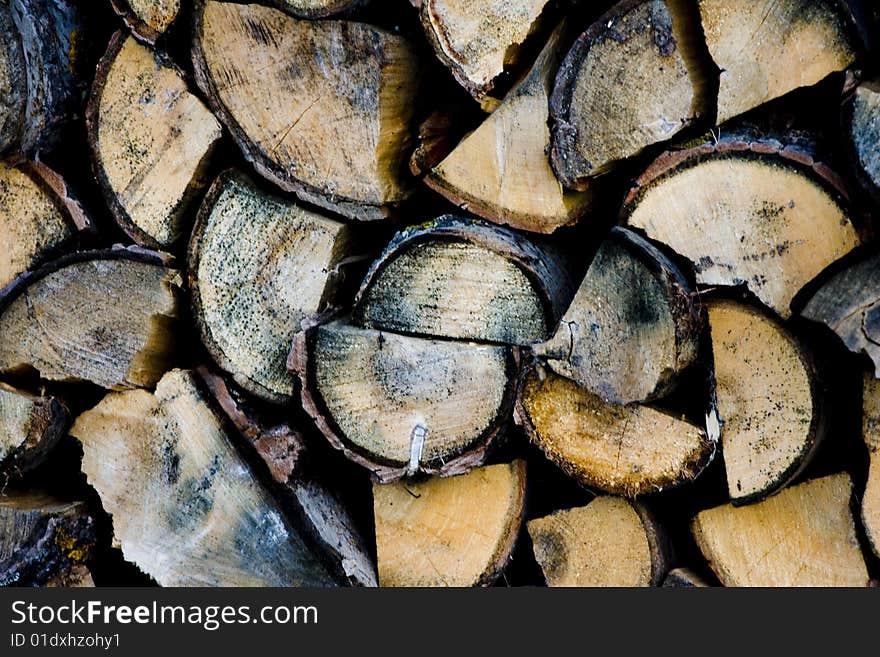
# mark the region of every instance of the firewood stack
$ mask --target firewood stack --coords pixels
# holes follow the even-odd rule
[[[579,0],[9,0],[0,4],[0,497],[0,586],[326,586],[867,586],[880,578],[880,251],[875,247],[880,206],[880,7],[868,0],[626,0],[616,3]]]

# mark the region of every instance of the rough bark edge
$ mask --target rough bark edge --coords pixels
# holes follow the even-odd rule
[[[303,201],[351,219],[362,221],[376,221],[389,218],[407,199],[378,205],[373,205],[345,197],[327,194],[321,190],[292,176],[263,154],[260,148],[253,143],[246,133],[221,101],[201,46],[201,37],[205,6],[209,0],[194,0],[192,38],[192,61],[197,85],[204,95],[208,106],[226,127],[245,158],[259,174],[285,191],[291,192]],[[380,28],[370,25],[370,29],[384,33]]]
[[[522,428],[531,443],[538,447],[546,459],[558,466],[561,470],[581,484],[632,500],[640,496],[677,488],[692,482],[698,477],[713,460],[716,452],[716,445],[704,428],[702,431],[705,437],[702,443],[702,449],[691,454],[683,464],[676,477],[657,479],[653,479],[639,487],[633,487],[624,485],[614,486],[598,477],[593,476],[587,469],[578,467],[566,460],[552,456],[545,447],[545,442],[540,436],[532,418],[523,402],[525,388],[532,374],[541,378],[541,368],[535,362],[525,366],[521,377],[513,417],[515,423]],[[664,411],[652,409],[670,415]]]
[[[27,435],[25,440],[0,461],[0,477],[3,481],[0,490],[5,487],[5,482],[11,478],[17,478],[33,469],[42,463],[48,454],[63,437],[70,422],[70,418],[67,408],[58,397],[42,395],[32,395],[0,382],[0,388],[12,393],[30,397],[35,405],[30,415],[32,426],[35,414],[42,421],[37,425],[40,429],[39,436]]]
[[[705,308],[699,299],[696,289],[679,266],[661,250],[644,237],[624,226],[613,226],[606,239],[614,241],[649,270],[665,289],[670,301],[669,307],[675,330],[675,363],[673,369],[661,372],[654,390],[644,399],[637,401],[641,403],[658,399],[674,389],[679,375],[698,360],[702,336],[709,325]],[[552,360],[542,349],[543,343],[537,343],[531,348],[536,355]]]
[[[502,573],[511,557],[518,538],[525,515],[525,500],[527,476],[526,460],[518,459],[510,463],[510,467],[517,480],[515,506],[515,512],[513,516],[497,552],[493,556],[488,567],[481,575],[475,585],[480,586],[488,586]]]
[[[812,405],[811,419],[806,438],[798,455],[785,469],[781,471],[760,490],[750,494],[730,498],[730,504],[735,507],[744,506],[759,502],[779,492],[794,481],[810,464],[831,427],[826,398],[814,357],[806,343],[795,335],[767,309],[750,304],[736,303],[726,299],[717,299],[710,302],[716,304],[733,304],[745,308],[773,325],[779,333],[783,337],[794,347],[809,380]],[[720,436],[721,455],[724,461],[724,419],[715,407],[715,412],[721,421]],[[726,460],[725,465],[725,485],[726,483]]]
[[[173,18],[171,22],[165,30],[160,32],[149,25],[138,16],[131,8],[128,0],[109,0],[114,11],[122,20],[133,36],[143,43],[152,46],[171,29],[180,16],[180,12]]]
[[[0,290],[0,316],[7,308],[21,293],[47,276],[61,269],[70,265],[88,261],[107,260],[127,260],[146,263],[170,268],[174,268],[175,262],[173,256],[162,252],[146,249],[142,247],[116,244],[109,248],[74,252],[60,257],[42,266],[19,275],[8,284]]]
[[[432,241],[464,242],[488,250],[510,261],[520,269],[530,283],[544,311],[544,318],[549,332],[553,330],[574,294],[574,285],[559,254],[548,248],[540,247],[511,229],[481,221],[467,219],[453,215],[445,215],[436,219],[398,232],[368,271],[354,300],[352,319],[357,325],[362,325],[364,297],[391,261],[415,245]],[[438,339],[448,339],[443,336],[432,336]]]
[[[306,448],[302,436],[290,426],[285,424],[268,427],[256,415],[251,408],[245,406],[241,400],[237,399],[225,377],[213,371],[203,364],[194,370],[216,403],[241,436],[248,441],[266,462],[273,479],[280,485],[295,487],[301,473],[303,456]],[[269,458],[258,446],[260,440],[267,437],[272,438],[282,438],[288,441],[292,463],[289,471],[283,474],[269,463]]]
[[[211,329],[204,320],[204,309],[198,284],[197,275],[201,259],[201,244],[205,230],[218,200],[229,183],[237,183],[249,187],[259,187],[249,176],[235,169],[227,169],[220,174],[209,187],[198,210],[186,250],[187,266],[186,278],[190,294],[190,306],[195,324],[202,342],[209,354],[219,367],[232,376],[234,381],[248,392],[267,401],[277,404],[287,404],[295,398],[297,393],[295,382],[293,392],[287,396],[271,390],[249,377],[235,373],[233,365],[224,351],[213,338]]]
[[[123,206],[108,179],[101,154],[98,137],[101,100],[108,76],[124,43],[130,35],[123,30],[117,30],[112,37],[106,51],[99,61],[86,108],[85,122],[93,172],[104,199],[117,225],[135,242],[148,248],[158,249],[165,248],[183,240],[187,230],[181,230],[179,235],[169,243],[160,242],[148,234],[134,222]],[[169,214],[172,224],[179,223],[186,212],[188,206],[198,194],[201,187],[200,180],[206,168],[218,141],[215,139],[203,155],[185,191]],[[161,66],[172,69],[185,83],[187,75],[166,56],[150,48],[152,55]]]
[[[638,515],[642,523],[648,543],[651,559],[651,573],[650,586],[657,587],[662,583],[672,562],[673,546],[665,530],[658,522],[652,511],[643,503],[629,500],[629,503]]]
[[[506,65],[500,73],[483,85],[471,83],[457,61],[448,55],[441,39],[447,39],[445,32],[441,37],[434,28],[434,24],[442,28],[442,22],[433,22],[431,0],[411,0],[411,4],[417,9],[425,36],[438,60],[448,69],[458,83],[474,98],[478,101],[485,99],[494,88],[496,83],[512,69],[517,69],[522,62],[518,61],[528,47],[543,30],[549,12],[553,4],[548,0],[537,17],[532,23],[523,41],[512,44],[508,44],[505,56],[513,55],[513,64]]]
[[[287,365],[289,369],[295,372],[300,382],[301,400],[304,409],[333,448],[340,451],[351,461],[369,470],[374,481],[381,483],[389,483],[414,474],[409,471],[408,463],[398,464],[377,458],[349,441],[333,419],[328,410],[315,380],[313,356],[316,330],[331,317],[327,314],[314,322],[295,336]],[[420,464],[417,473],[447,477],[466,473],[484,464],[491,449],[504,428],[505,422],[511,415],[515,400],[519,377],[519,360],[514,349],[509,347],[506,360],[506,366],[508,383],[496,415],[489,428],[458,452]]]
[[[818,155],[816,147],[802,135],[795,133],[783,135],[781,139],[771,135],[760,135],[747,129],[723,136],[711,133],[711,139],[701,144],[680,149],[670,149],[658,156],[635,181],[623,201],[620,217],[625,221],[647,192],[664,178],[711,159],[723,157],[739,157],[759,159],[776,158],[796,172],[804,174],[828,192],[852,221],[849,195],[843,179]]]
[[[574,42],[561,61],[549,97],[549,114],[550,138],[549,158],[552,169],[565,188],[578,191],[588,191],[588,179],[574,172],[588,169],[598,175],[602,174],[573,147],[576,133],[568,120],[574,86],[581,65],[596,41],[607,28],[608,23],[628,14],[647,1],[645,0],[620,0],[593,22]],[[672,30],[669,34],[670,38],[675,44],[675,50],[679,50],[679,45],[672,36]],[[703,43],[697,46],[705,51],[706,47]],[[717,99],[708,99],[713,105]],[[704,61],[703,68],[709,68]],[[664,6],[668,4],[668,0],[664,0]],[[701,32],[698,36],[702,40]],[[672,12],[667,6],[667,11]]]
[[[345,567],[346,556],[337,549],[340,544],[334,544],[325,539],[305,508],[300,498],[300,491],[311,487],[318,488],[335,502],[345,515],[349,511],[332,490],[323,485],[303,463],[309,456],[303,436],[291,425],[283,424],[268,427],[243,400],[238,400],[224,376],[216,373],[203,364],[194,370],[195,377],[203,393],[207,393],[205,400],[217,417],[221,418],[225,429],[232,430],[247,442],[268,470],[272,482],[261,482],[268,488],[275,488],[277,492],[269,491],[273,498],[283,498],[285,515],[293,515],[296,522],[295,527],[303,530],[308,545],[340,581],[350,581],[359,586],[377,586],[377,580],[375,560],[367,552],[365,541],[352,521],[348,526],[352,531],[351,535],[342,539],[356,545],[361,557],[369,563],[373,577],[361,577],[357,572],[349,573]],[[272,456],[266,453],[259,443],[266,438],[287,440],[293,464],[283,472],[271,462]],[[243,454],[246,462],[254,459],[250,454]],[[253,472],[255,478],[260,479],[259,473]],[[352,520],[350,516],[345,516],[348,521]]]
[[[0,586],[40,586],[45,584],[55,576],[73,566],[88,562],[96,545],[95,529],[95,521],[85,507],[85,502],[70,502],[71,506],[55,515],[48,516],[41,520],[40,527],[34,529],[30,536],[35,541],[26,546],[26,549],[14,554],[8,559],[0,563]]]

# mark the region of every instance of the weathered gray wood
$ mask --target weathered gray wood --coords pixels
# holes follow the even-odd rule
[[[309,329],[296,337],[290,363],[302,380],[303,405],[330,442],[352,460],[368,468],[382,482],[421,472],[448,476],[466,472],[484,461],[488,449],[511,412],[517,385],[517,366],[510,347],[429,339],[355,327],[340,321]]]
[[[677,265],[644,238],[624,228],[616,227],[599,248],[576,294],[552,338],[533,347],[536,354],[545,359],[550,368],[609,402],[621,404],[651,400],[663,395],[673,387],[679,374],[696,360],[700,336],[705,320],[691,285]]]
[[[287,520],[278,504],[256,478],[236,450],[226,429],[199,387],[193,372],[175,369],[161,378],[154,393],[139,389],[109,394],[94,408],[80,415],[70,432],[83,443],[83,471],[100,496],[104,509],[112,516],[114,537],[124,556],[164,586],[330,586],[336,580],[306,542],[301,531]]]
[[[363,327],[439,338],[525,345],[547,338],[572,295],[572,284],[563,260],[552,247],[541,246],[506,228],[446,215],[439,219],[399,232],[369,270],[355,300],[352,322]]]

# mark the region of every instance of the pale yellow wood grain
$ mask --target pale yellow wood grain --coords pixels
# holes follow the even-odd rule
[[[482,467],[467,474],[448,478],[434,478],[424,481],[403,481],[392,484],[374,484],[373,488],[379,575],[380,586],[447,586],[462,587],[488,584],[507,561],[522,520],[525,480],[525,462],[516,462]]]
[[[809,0],[776,0],[772,2],[757,2],[753,0],[700,0],[699,5],[706,42],[713,60],[721,70],[717,121],[720,123],[800,87],[811,86],[832,73],[846,68],[855,60],[856,54],[844,18],[835,11],[832,3]]]
[[[831,263],[847,253],[861,242],[845,211],[824,187],[804,174],[771,158],[763,159],[735,155],[710,160],[674,171],[648,187],[628,218],[628,225],[645,230],[649,238],[662,242],[694,263],[698,282],[708,286],[745,284],[760,300],[784,317],[791,315],[790,302],[798,291]]]
[[[806,482],[788,489],[760,503],[742,507],[726,505],[700,512],[692,522],[692,530],[699,546],[724,586],[845,586],[862,587],[868,583],[868,573],[860,550],[850,509],[852,485],[848,474],[837,474]]]
[[[713,301],[708,305],[716,385],[717,409],[721,422],[721,441],[729,493],[732,499],[747,498],[782,484],[804,460],[816,439],[816,422],[811,371],[801,347],[787,330],[755,309],[733,301]]]

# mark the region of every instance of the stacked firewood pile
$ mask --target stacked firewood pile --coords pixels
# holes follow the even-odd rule
[[[617,3],[571,0],[3,0],[0,11],[0,413],[0,585],[514,586],[868,585],[880,576],[880,302],[880,263],[874,235],[880,211],[880,6],[859,0],[629,0]]]

